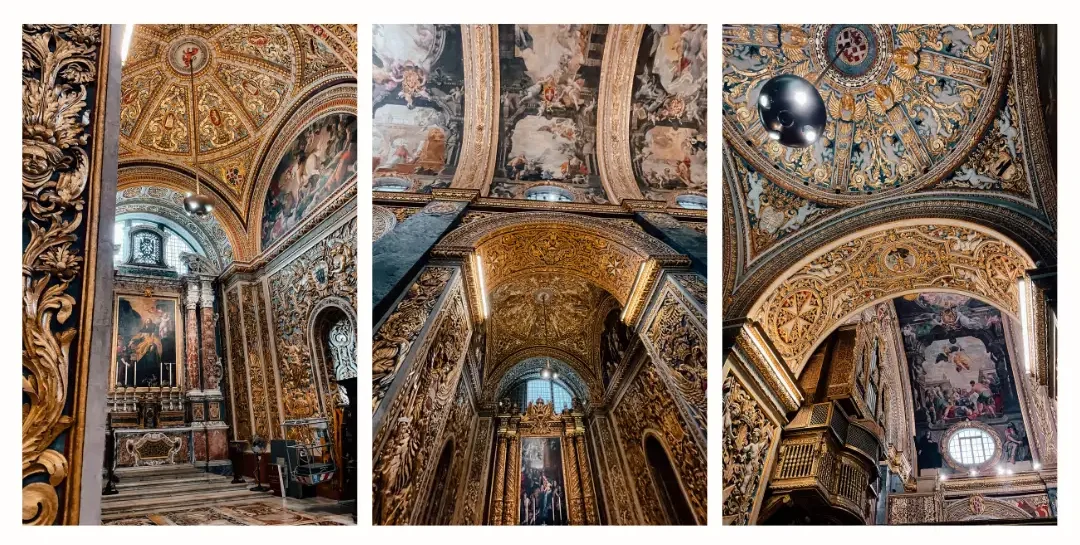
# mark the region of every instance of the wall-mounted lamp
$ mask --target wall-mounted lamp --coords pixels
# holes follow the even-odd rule
[[[1025,372],[1031,375],[1032,371],[1030,361],[1031,348],[1030,339],[1030,319],[1028,306],[1029,298],[1027,279],[1021,276],[1018,280],[1018,296],[1020,311],[1021,330],[1022,333],[1023,361]]]
[[[125,63],[128,56],[134,27],[136,25],[130,24],[125,25],[122,44],[121,59],[121,66]]]
[[[488,305],[486,294],[486,287],[483,270],[481,258],[479,254],[475,254],[475,262],[478,275],[479,288],[481,293],[481,298],[483,314],[484,319],[487,319],[489,314]]]

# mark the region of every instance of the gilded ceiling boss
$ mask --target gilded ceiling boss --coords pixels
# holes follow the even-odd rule
[[[357,189],[356,25],[288,25],[169,24],[163,25],[23,25],[23,524],[188,525],[355,524],[356,502]]]
[[[723,32],[724,81],[723,212],[723,469],[723,524],[948,524],[974,521],[1051,524],[1057,523],[1056,176],[1056,25],[724,25]]]
[[[703,25],[510,24],[506,25],[417,24],[372,26],[373,209],[372,521],[380,525],[707,525],[707,204],[706,157],[707,27]]]

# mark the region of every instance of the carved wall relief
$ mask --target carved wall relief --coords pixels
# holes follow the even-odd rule
[[[239,305],[239,287],[226,291],[226,321],[228,328],[228,358],[230,374],[230,396],[233,421],[234,439],[248,441],[252,437],[251,414],[249,396],[248,378],[242,329],[242,318]]]
[[[940,220],[932,224],[880,225],[873,231],[840,243],[784,277],[756,306],[750,315],[761,322],[767,334],[792,371],[798,372],[814,347],[843,319],[860,308],[878,300],[927,288],[946,289],[965,293],[989,302],[1015,316],[1019,311],[1016,295],[1016,279],[1034,264],[1013,245],[994,233],[946,220]]]
[[[477,420],[472,445],[465,487],[459,510],[461,514],[457,522],[464,525],[480,525],[483,521],[484,502],[492,440],[494,436],[493,420],[489,417],[482,417]]]
[[[651,318],[651,322],[644,332],[644,337],[651,346],[653,355],[668,370],[680,397],[685,401],[696,424],[704,432],[707,428],[707,333],[704,327],[690,312],[675,290],[669,287],[660,294],[660,303]]]
[[[394,310],[378,330],[373,339],[372,350],[372,412],[376,409],[394,380],[402,364],[409,353],[415,340],[426,323],[452,274],[454,269],[450,267],[428,267],[423,270]]]
[[[320,413],[319,392],[315,379],[307,332],[313,310],[320,301],[328,297],[337,297],[356,304],[356,263],[357,221],[354,217],[331,232],[321,240],[269,277],[270,306],[274,320],[272,324],[272,335],[275,341],[285,419],[310,417]]]
[[[253,283],[240,286],[243,323],[249,384],[252,402],[253,416],[253,432],[264,439],[269,439],[281,435],[270,425],[271,413],[267,399],[268,395],[266,365],[264,356],[269,354],[262,343],[258,325],[259,306],[258,301],[258,286]]]
[[[422,489],[421,480],[437,459],[443,425],[447,422],[458,386],[470,331],[463,291],[460,282],[452,287],[447,301],[437,316],[431,334],[393,399],[382,425],[376,432],[374,440],[373,477],[374,502],[373,509],[373,523],[387,525],[409,523],[415,508],[418,495]]]
[[[610,524],[633,525],[640,523],[634,508],[634,500],[631,495],[619,453],[620,449],[616,443],[609,419],[604,416],[595,416],[594,421],[594,428],[598,438],[600,462],[603,468],[602,473],[605,477],[605,496]]]
[[[650,360],[646,360],[613,411],[618,432],[619,443],[625,456],[637,500],[646,524],[666,525],[666,517],[653,483],[643,444],[645,434],[650,431],[658,435],[671,454],[671,460],[698,524],[707,524],[707,459],[705,450],[699,446],[691,427],[693,426],[671,402],[674,395],[660,375],[661,371]]]
[[[22,143],[22,262],[23,300],[22,333],[22,428],[23,523],[35,525],[78,524],[79,517],[86,380],[94,303],[97,245],[94,236],[98,226],[106,88],[98,79],[108,80],[110,27],[98,25],[23,25],[22,30]]]
[[[762,487],[766,485],[766,460],[779,434],[779,428],[770,420],[746,387],[734,373],[729,373],[723,380],[723,418],[724,422],[723,439],[723,524],[744,525],[755,523],[753,518]]]

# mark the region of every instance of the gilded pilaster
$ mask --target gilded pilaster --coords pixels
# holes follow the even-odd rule
[[[503,524],[510,526],[519,524],[518,501],[520,485],[521,450],[519,438],[516,431],[511,431],[507,443],[507,465],[505,479],[505,486],[503,520]]]
[[[199,285],[196,278],[185,278],[186,287],[185,298],[185,326],[184,330],[185,340],[185,369],[186,386],[188,390],[199,390],[201,385],[200,381],[199,360],[199,332],[198,319]]]
[[[564,472],[566,480],[566,490],[569,513],[569,520],[571,525],[584,525],[584,506],[582,502],[581,492],[580,475],[574,440],[573,431],[563,437]]]
[[[587,453],[584,430],[579,430],[574,439],[574,445],[576,449],[577,458],[579,466],[585,516],[585,523],[589,525],[594,525],[598,524],[598,509],[594,492],[588,454]]]
[[[493,484],[491,515],[491,522],[495,525],[501,525],[504,506],[504,484],[506,459],[507,439],[504,429],[500,429],[498,435],[497,448],[495,462],[495,470]]]

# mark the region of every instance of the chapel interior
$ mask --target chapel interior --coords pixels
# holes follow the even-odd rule
[[[372,521],[380,525],[707,525],[706,439],[707,266],[706,107],[706,25],[477,25],[417,24],[372,26],[373,209]]]
[[[1056,104],[1056,25],[817,25],[724,25],[723,30],[723,134],[723,524],[739,525],[1057,524]]]
[[[356,187],[356,25],[282,25],[167,24],[159,25],[23,25],[23,524],[188,525],[344,525],[356,521]]]

